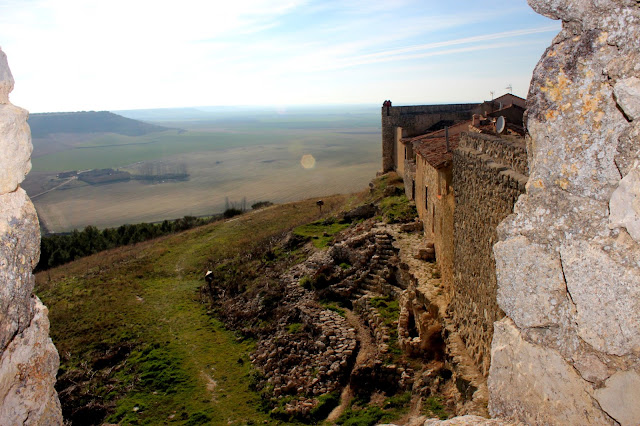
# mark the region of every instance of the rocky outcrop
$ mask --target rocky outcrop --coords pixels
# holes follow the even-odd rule
[[[528,151],[530,174],[526,194],[520,197],[513,214],[498,227],[499,241],[494,247],[497,271],[498,302],[507,317],[495,323],[489,383],[491,415],[532,424],[611,424],[634,425],[640,423],[640,280],[640,160],[640,50],[636,47],[640,31],[640,3],[628,0],[575,1],[567,0],[528,0],[537,13],[563,21],[563,28],[535,68],[527,102]]]
[[[32,149],[30,133],[27,123],[27,111],[9,104],[8,96],[13,88],[13,79],[7,64],[6,55],[0,50],[0,240],[0,424],[51,425],[62,424],[61,408],[54,387],[59,361],[58,354],[48,334],[49,326],[46,307],[33,295],[34,279],[32,272],[39,258],[40,240],[38,220],[34,206],[19,185],[31,168],[30,157]]]

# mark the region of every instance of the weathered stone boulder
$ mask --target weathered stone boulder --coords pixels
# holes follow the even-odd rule
[[[40,238],[38,222],[35,209],[23,189],[8,194],[0,195],[0,280],[1,284],[0,289],[0,355],[9,342],[17,333],[21,333],[29,324],[33,315],[33,304],[32,293],[34,285],[33,269],[37,263],[40,249]]]
[[[8,96],[13,87],[13,79],[4,53],[0,49],[0,425],[62,425],[61,407],[54,386],[59,363],[58,353],[48,335],[49,327],[46,307],[33,295],[34,279],[32,272],[38,261],[40,253],[40,231],[35,209],[24,190],[18,187],[31,167],[30,158],[32,146],[26,111],[10,104]]]
[[[57,351],[48,335],[49,331],[48,309],[35,297],[34,310],[34,315],[28,327],[13,339],[0,358],[0,423],[4,425],[53,425],[62,424],[61,407],[54,387],[59,363],[59,359]]]
[[[538,13],[563,21],[563,29],[547,50],[534,70],[527,102],[528,151],[530,174],[526,195],[521,196],[511,216],[498,227],[499,241],[494,247],[497,271],[499,305],[508,317],[495,323],[489,379],[490,413],[495,416],[531,424],[640,424],[638,385],[640,366],[640,199],[640,169],[640,49],[636,46],[640,33],[640,6],[636,0],[527,0]]]
[[[0,104],[5,104],[9,103],[9,93],[13,90],[14,84],[14,80],[9,67],[8,66],[6,54],[0,49]]]

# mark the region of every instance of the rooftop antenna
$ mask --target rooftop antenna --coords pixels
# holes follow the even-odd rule
[[[494,97],[495,91],[490,91],[491,97],[491,101],[495,100],[494,99]]]
[[[509,83],[506,88],[506,89],[508,93],[512,93],[513,90],[512,85],[513,84]]]

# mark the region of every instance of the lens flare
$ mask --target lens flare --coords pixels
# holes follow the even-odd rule
[[[315,159],[311,154],[304,154],[302,157],[300,162],[303,168],[307,169],[311,169],[315,167],[316,160]]]

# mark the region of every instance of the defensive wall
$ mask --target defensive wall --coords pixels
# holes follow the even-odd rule
[[[448,311],[471,357],[482,374],[487,377],[489,371],[491,342],[493,334],[493,323],[504,316],[497,303],[496,267],[492,248],[497,239],[497,227],[503,219],[513,212],[513,207],[518,198],[524,191],[528,179],[527,156],[524,138],[500,137],[477,133],[462,133],[457,150],[453,152],[452,186],[454,191],[455,205],[453,212],[453,279],[452,298]]]
[[[457,121],[470,119],[472,115],[472,110],[478,104],[444,104],[439,105],[404,106],[394,107],[382,107],[381,111],[382,119],[382,172],[384,173],[395,170],[399,167],[402,169],[404,164],[404,153],[399,151],[400,138],[411,137],[427,133],[435,124],[441,121]],[[403,176],[403,171],[398,169],[398,175]]]

